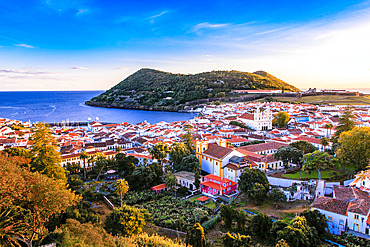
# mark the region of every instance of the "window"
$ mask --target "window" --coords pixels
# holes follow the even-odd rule
[[[339,225],[344,226],[344,220],[340,219],[339,221]]]
[[[328,216],[328,220],[329,222],[333,222],[333,218],[330,216]]]
[[[359,215],[355,214],[354,217],[354,219],[359,220]]]

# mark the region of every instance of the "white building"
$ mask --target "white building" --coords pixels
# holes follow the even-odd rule
[[[244,124],[252,129],[260,131],[264,131],[271,130],[272,128],[272,123],[273,117],[272,113],[268,107],[265,111],[261,111],[260,108],[257,108],[256,112],[252,113],[245,113],[239,116],[238,120],[242,121]]]

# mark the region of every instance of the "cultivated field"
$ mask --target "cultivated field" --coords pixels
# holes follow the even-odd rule
[[[370,103],[370,95],[362,96],[348,96],[326,95],[319,95],[317,96],[307,96],[299,98],[291,97],[273,97],[274,100],[279,101],[297,103],[302,103],[323,104],[347,105],[369,105]]]

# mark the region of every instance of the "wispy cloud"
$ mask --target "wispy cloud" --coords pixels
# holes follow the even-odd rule
[[[230,25],[229,23],[214,24],[207,22],[202,22],[204,23],[200,23],[196,25],[191,28],[191,32],[197,32],[202,29],[215,29],[222,28],[226,27]]]
[[[50,72],[36,71],[23,70],[11,69],[0,69],[0,73],[5,73],[9,74],[7,73],[14,74],[24,74],[35,75],[50,74],[54,74]]]
[[[158,14],[147,18],[148,19],[153,19],[161,16],[167,13],[168,13],[168,11],[164,11]]]
[[[76,70],[82,70],[89,69],[87,67],[75,66],[73,67],[69,68],[71,69]]]
[[[78,9],[77,13],[75,14],[77,15],[81,15],[87,13],[89,11],[86,7],[85,9]]]
[[[115,70],[127,70],[130,68],[126,67],[119,67],[115,68]]]
[[[21,43],[22,44],[14,44],[14,46],[26,48],[35,48],[35,47],[30,45]]]

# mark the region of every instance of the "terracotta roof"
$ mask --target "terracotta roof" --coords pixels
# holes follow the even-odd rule
[[[350,203],[350,202],[337,199],[328,197],[319,196],[319,197],[315,199],[315,200],[310,206],[314,208],[316,208],[335,213],[343,215],[347,215],[347,210]]]
[[[166,186],[164,182],[163,184],[162,184],[155,186],[151,187],[151,190],[156,190],[156,191],[166,188]]]
[[[240,118],[251,120],[254,120],[254,115],[253,114],[245,113],[241,115],[238,117]]]
[[[213,157],[217,159],[221,159],[225,157],[233,151],[232,149],[220,146],[214,143],[212,143],[208,145],[208,148],[203,154]]]
[[[200,197],[196,200],[199,201],[204,202],[208,200],[209,200],[209,198],[205,196],[201,196],[203,197]]]
[[[251,145],[240,147],[240,149],[249,151],[254,152],[258,152],[268,150],[276,150],[281,146],[288,146],[288,144],[285,144],[271,141],[269,142],[263,143],[252,145]]]

